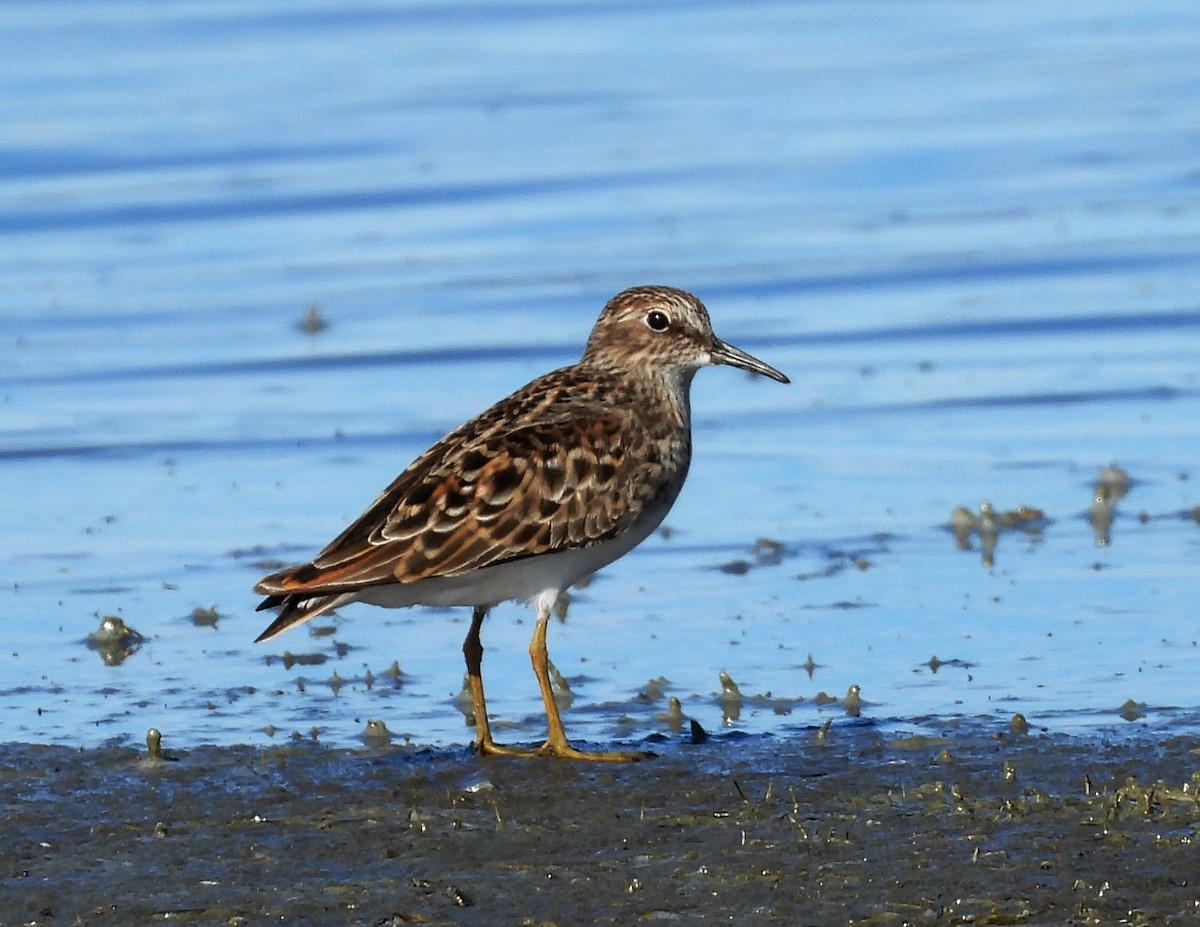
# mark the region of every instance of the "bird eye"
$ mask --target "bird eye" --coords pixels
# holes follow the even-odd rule
[[[650,329],[656,332],[662,332],[668,329],[670,322],[669,318],[666,313],[656,309],[649,312],[645,318],[645,322]]]

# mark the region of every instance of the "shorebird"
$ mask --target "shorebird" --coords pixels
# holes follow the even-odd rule
[[[602,310],[579,362],[541,376],[446,435],[410,464],[367,510],[311,561],[264,577],[255,589],[266,596],[258,609],[279,608],[278,616],[256,640],[265,641],[313,617],[356,601],[387,607],[425,606],[473,606],[471,625],[463,646],[476,726],[475,748],[480,755],[553,756],[582,760],[629,761],[648,755],[639,751],[582,752],[569,744],[551,687],[546,639],[548,622],[557,601],[570,586],[626,554],[658,528],[683,486],[691,460],[690,385],[698,368],[724,363],[788,384],[785,374],[715,337],[705,305],[692,294],[667,286],[640,286],[618,293]],[[491,606],[506,600],[528,600],[537,612],[529,652],[547,714],[548,738],[540,747],[498,745],[491,735],[482,680],[481,626]]]

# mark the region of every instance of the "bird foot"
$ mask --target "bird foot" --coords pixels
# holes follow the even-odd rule
[[[479,741],[474,744],[474,750],[480,757],[491,756],[501,756],[523,758],[533,758],[541,755],[539,748],[519,747],[499,744],[489,739]]]
[[[474,746],[476,753],[481,756],[501,756],[521,758],[551,757],[575,761],[619,763],[635,762],[656,757],[655,753],[648,751],[586,751],[577,749],[565,741],[560,742],[549,740],[539,747],[519,747],[499,744],[490,740],[477,742]]]
[[[635,762],[656,757],[655,753],[648,751],[586,751],[578,749],[565,742],[558,744],[548,741],[539,749],[538,754],[542,756],[549,756],[576,761],[616,763]]]

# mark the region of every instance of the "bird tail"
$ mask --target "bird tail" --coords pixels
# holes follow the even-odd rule
[[[260,611],[279,607],[279,613],[273,622],[255,639],[255,643],[270,640],[292,627],[318,616],[353,600],[355,595],[344,593],[321,595],[295,593],[270,595],[259,604],[256,610]]]

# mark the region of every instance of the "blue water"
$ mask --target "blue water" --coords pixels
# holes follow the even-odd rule
[[[1191,3],[487,3],[483,4],[16,2],[0,5],[0,487],[0,738],[76,744],[135,740],[154,725],[174,744],[264,742],[294,734],[353,744],[369,717],[422,744],[464,744],[471,735],[458,708],[464,613],[347,608],[319,638],[302,629],[263,646],[250,643],[265,624],[250,588],[270,561],[300,561],[321,547],[430,441],[533,376],[576,358],[602,302],[629,284],[660,281],[694,290],[707,302],[719,334],[790,374],[789,388],[724,369],[701,372],[694,389],[696,462],[669,529],[600,574],[551,631],[551,655],[576,692],[567,729],[586,740],[637,739],[661,730],[662,701],[636,698],[657,677],[706,728],[789,733],[844,714],[813,699],[861,684],[866,718],[891,725],[939,725],[960,717],[1003,726],[1015,711],[1054,731],[1200,727],[1198,478],[1200,454],[1200,20]],[[525,653],[532,622],[523,606],[507,605],[488,619],[485,674],[493,709],[511,739],[537,740],[541,707]],[[945,530],[954,506],[1044,509],[1038,530],[1002,533],[991,565]],[[1133,478],[1104,543],[1086,518],[1099,468],[1116,463]],[[85,643],[104,615],[118,615],[147,639],[117,666]],[[726,721],[719,698],[724,670],[746,695],[740,719]],[[311,305],[330,323],[316,334],[297,324]],[[405,675],[399,685],[380,675],[395,659]],[[325,662],[285,666],[284,650]],[[216,625],[190,615],[214,606]]]

